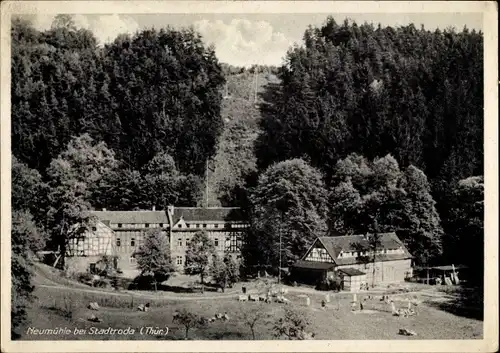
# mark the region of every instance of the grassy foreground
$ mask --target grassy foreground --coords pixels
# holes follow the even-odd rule
[[[256,311],[258,305],[264,305],[269,317],[257,323],[255,328],[257,340],[275,339],[272,334],[272,324],[275,319],[283,314],[283,304],[262,304],[251,302],[239,302],[235,298],[222,298],[215,300],[199,300],[179,301],[164,299],[150,301],[152,310],[148,312],[137,311],[138,304],[144,304],[150,299],[140,299],[127,296],[80,292],[76,289],[67,289],[44,287],[38,287],[36,291],[37,298],[29,312],[29,325],[23,329],[22,340],[173,340],[184,339],[184,328],[172,322],[173,311],[184,308],[192,312],[207,318],[219,313],[227,312],[230,318],[227,322],[218,321],[200,329],[190,329],[190,339],[205,340],[247,340],[252,339],[251,331],[238,317],[244,312]],[[417,315],[409,318],[392,317],[390,306],[376,299],[365,301],[363,312],[351,312],[350,302],[352,298],[352,294],[339,294],[334,296],[326,308],[322,308],[320,303],[324,296],[318,293],[310,295],[312,306],[306,307],[304,298],[297,293],[290,293],[286,296],[292,301],[292,305],[302,309],[309,317],[311,322],[310,331],[314,332],[318,340],[357,339],[481,339],[483,330],[483,321],[455,315],[439,308],[435,303],[444,300],[437,290],[432,298],[418,293]],[[68,333],[38,335],[26,333],[29,327],[40,329],[68,328]],[[95,329],[130,329],[122,334],[112,333],[95,334]],[[409,337],[397,335],[400,328],[406,328],[417,332],[417,336]],[[145,327],[168,329],[168,334],[145,333]],[[90,301],[96,301],[101,306],[97,312],[85,308]],[[405,295],[394,298],[398,307],[405,307]],[[86,319],[93,313],[103,321],[98,323],[90,322]],[[74,334],[75,328],[82,330],[78,334]],[[144,328],[141,335],[140,327]]]

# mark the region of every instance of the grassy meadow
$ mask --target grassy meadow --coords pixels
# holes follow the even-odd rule
[[[203,328],[189,329],[189,339],[204,340],[252,340],[251,331],[240,318],[243,313],[253,312],[263,305],[268,317],[257,323],[255,330],[257,340],[275,339],[272,332],[273,321],[283,314],[285,304],[271,303],[239,302],[236,295],[231,298],[192,300],[147,299],[125,294],[118,295],[85,292],[69,288],[38,287],[36,291],[37,298],[29,312],[29,324],[23,331],[22,340],[175,340],[184,339],[184,327],[173,322],[173,313],[183,308],[207,318],[226,311],[229,316],[229,322],[218,321],[208,324]],[[446,301],[449,294],[433,290],[432,295],[423,293],[410,294],[421,303],[415,307],[418,315],[406,318],[392,316],[390,306],[376,298],[365,301],[363,311],[351,312],[352,294],[334,294],[325,309],[321,307],[321,300],[325,297],[320,292],[308,294],[311,299],[311,306],[306,306],[303,294],[293,292],[287,294],[287,298],[291,300],[291,305],[303,310],[311,320],[310,331],[315,332],[317,340],[366,339],[481,339],[483,321],[469,317],[457,315],[443,309],[439,304]],[[35,335],[26,333],[29,326],[39,329],[65,327],[72,331],[76,328],[87,330],[85,334]],[[90,334],[92,327],[105,329],[109,327],[117,329],[130,327],[136,331],[132,334],[120,335],[105,334],[101,335]],[[149,327],[168,328],[168,335],[140,334],[141,327]],[[397,307],[405,307],[407,295],[393,296]],[[409,337],[398,335],[399,328],[405,328],[416,332],[417,336]],[[151,310],[147,312],[137,311],[137,305],[151,302]],[[97,302],[100,307],[97,312],[86,308],[89,302]],[[103,321],[96,323],[86,320],[93,314]],[[358,300],[362,299],[364,295],[358,295]]]

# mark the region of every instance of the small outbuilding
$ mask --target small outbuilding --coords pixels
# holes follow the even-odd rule
[[[354,268],[341,268],[338,272],[339,276],[342,280],[343,286],[344,291],[358,292],[361,288],[361,284],[366,283],[367,278],[366,273],[361,271]]]

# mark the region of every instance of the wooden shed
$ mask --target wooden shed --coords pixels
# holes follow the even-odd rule
[[[366,283],[367,278],[366,277],[366,273],[354,268],[343,268],[338,270],[340,278],[342,278],[343,288],[346,291],[356,292],[359,291],[362,283]]]

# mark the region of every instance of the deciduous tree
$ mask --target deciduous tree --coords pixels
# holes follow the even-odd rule
[[[296,159],[278,163],[270,167],[260,175],[258,183],[251,196],[252,206],[251,216],[252,232],[256,239],[255,243],[258,247],[254,249],[262,265],[269,265],[277,269],[280,260],[279,245],[281,239],[282,251],[281,257],[284,264],[297,259],[303,253],[316,237],[326,233],[326,194],[321,173],[308,165],[304,160]]]
[[[162,231],[158,229],[153,229],[145,233],[144,242],[140,247],[135,256],[137,260],[137,264],[142,276],[151,278],[156,292],[157,289],[157,284],[169,279],[170,273],[174,270],[171,262],[169,241],[166,234]]]
[[[204,282],[204,278],[210,273],[210,265],[216,255],[214,242],[210,239],[205,231],[201,231],[196,233],[191,239],[188,244],[186,252],[185,271],[188,274],[200,275],[202,286]]]

